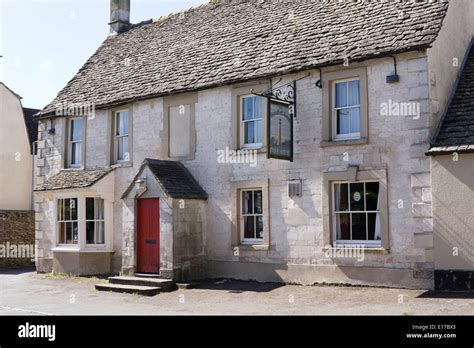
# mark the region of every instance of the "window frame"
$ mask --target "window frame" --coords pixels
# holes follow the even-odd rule
[[[54,219],[54,236],[53,251],[64,252],[108,252],[112,251],[113,232],[112,228],[113,224],[113,203],[109,199],[91,191],[79,193],[72,193],[64,192],[58,193],[53,195]],[[73,199],[73,198],[77,199],[78,244],[59,244],[58,213],[59,200],[64,199]],[[87,244],[86,227],[86,198],[100,198],[104,200],[104,244]]]
[[[323,202],[322,209],[323,231],[323,248],[337,247],[342,245],[336,243],[335,232],[335,220],[333,216],[334,211],[333,182],[362,182],[379,181],[379,195],[380,205],[379,209],[380,225],[380,235],[381,239],[379,245],[361,244],[368,249],[377,250],[385,253],[389,252],[390,246],[390,231],[389,216],[390,212],[388,203],[389,199],[387,172],[386,168],[363,169],[359,170],[358,166],[349,166],[346,170],[323,172]],[[350,245],[360,245],[355,241],[350,241]]]
[[[77,117],[71,117],[67,119],[67,158],[66,163],[68,168],[76,169],[84,167],[85,140],[86,124],[86,117],[79,116]],[[71,132],[73,131],[72,125],[73,121],[82,120],[82,136],[80,141],[73,141]],[[72,151],[73,145],[78,143],[82,144],[81,145],[81,150],[80,163],[74,164],[72,162]]]
[[[350,140],[359,140],[361,137],[361,122],[362,124],[361,115],[361,81],[360,77],[351,77],[353,78],[348,78],[337,80],[332,81],[331,85],[332,91],[331,115],[332,129],[332,137],[333,141]],[[347,83],[352,81],[359,81],[359,104],[343,107],[336,107],[336,85],[340,83]],[[344,110],[354,109],[359,108],[359,132],[342,134],[337,134],[337,111]],[[350,117],[349,120],[350,123]]]
[[[364,145],[368,143],[369,134],[368,109],[369,106],[367,69],[364,65],[356,68],[325,68],[322,74],[322,134],[321,147],[352,145]],[[349,79],[359,79],[360,127],[360,137],[356,138],[334,138],[335,128],[333,112],[333,105],[335,105],[335,84],[333,83]]]
[[[240,124],[240,139],[241,149],[260,149],[264,147],[264,140],[266,136],[266,130],[265,126],[266,124],[265,119],[267,115],[267,103],[266,98],[248,93],[249,94],[238,95],[239,101],[239,112],[238,112]],[[244,120],[244,102],[245,98],[261,98],[262,102],[262,114],[261,118],[254,118],[250,120]],[[261,142],[257,143],[245,143],[245,127],[246,123],[253,122],[255,123],[259,121],[261,122],[262,135],[261,133]],[[256,134],[256,129],[254,126],[254,137]],[[253,113],[255,113],[255,106],[253,109]]]
[[[130,141],[131,143],[130,128],[131,124],[130,119],[130,109],[126,108],[113,111],[113,161],[115,164],[120,164],[127,163],[131,162],[131,152]],[[127,112],[127,134],[117,135],[118,115]],[[124,153],[124,158],[125,158],[125,153],[128,153],[128,159],[124,159],[119,159],[119,145],[118,147],[119,142],[119,138],[122,139],[126,137],[127,139],[127,152]]]
[[[353,245],[362,245],[372,247],[381,247],[381,240],[356,240],[352,239],[348,240],[341,240],[337,239],[337,214],[350,214],[350,233],[352,238],[352,214],[366,214],[366,235],[368,235],[368,213],[376,213],[378,218],[381,219],[381,207],[376,211],[368,211],[366,205],[364,197],[364,206],[365,210],[361,211],[355,211],[350,210],[346,211],[336,211],[336,198],[335,194],[336,192],[335,187],[339,184],[348,184],[348,202],[350,206],[350,184],[364,184],[364,194],[366,191],[366,183],[378,183],[379,185],[378,200],[381,194],[380,189],[381,183],[377,180],[373,179],[373,180],[358,180],[351,181],[343,180],[333,181],[331,182],[332,204],[331,210],[332,226],[332,239],[336,246]]]
[[[80,228],[79,201],[79,197],[74,195],[66,197],[62,197],[56,198],[55,203],[55,210],[54,214],[55,218],[55,228],[56,232],[55,237],[55,243],[57,247],[74,248],[80,245]],[[59,223],[66,223],[70,222],[76,222],[78,230],[78,238],[77,243],[70,243],[72,244],[64,243],[59,243],[60,232]],[[68,199],[71,200],[76,199],[76,210],[77,220],[61,220],[58,218],[59,212],[59,201],[62,200],[64,201]],[[64,210],[63,213],[64,216]]]
[[[241,244],[248,244],[252,245],[263,244],[265,237],[264,228],[265,230],[265,219],[263,205],[263,188],[249,188],[247,189],[240,189],[238,193],[240,197],[240,217],[239,222],[240,222],[239,226],[241,238]],[[245,217],[255,217],[254,225],[255,231],[255,235],[256,233],[257,217],[261,216],[263,225],[263,238],[245,238]],[[255,213],[250,214],[245,214],[243,211],[243,196],[245,192],[252,192],[252,204]],[[261,208],[262,214],[256,214],[255,211],[255,197],[254,193],[260,191],[262,196]]]
[[[85,228],[85,243],[86,247],[102,247],[106,244],[105,217],[105,200],[104,198],[95,196],[93,197],[87,195],[84,197],[85,203],[85,218],[84,222]],[[94,222],[94,243],[87,243],[87,223],[90,222]],[[94,218],[93,220],[87,219],[87,199],[93,199],[94,201]],[[103,224],[103,231],[104,235],[103,238],[104,242],[102,243],[97,243],[97,238],[96,223],[98,222],[102,222]],[[95,214],[95,208],[96,200],[102,200],[102,210],[103,208],[102,216],[103,214],[103,219],[96,219]]]

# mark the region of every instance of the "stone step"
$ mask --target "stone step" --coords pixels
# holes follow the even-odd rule
[[[168,279],[154,278],[146,278],[131,276],[119,276],[115,277],[109,277],[108,279],[110,284],[131,285],[143,286],[154,287],[158,287],[162,289],[162,291],[171,291],[175,289],[175,284],[172,280]]]
[[[160,274],[141,273],[135,273],[134,275],[135,277],[146,278],[158,279],[162,279],[164,278],[160,276]]]
[[[96,290],[101,291],[117,292],[122,293],[136,294],[144,296],[155,296],[161,292],[161,287],[155,287],[135,285],[111,284],[96,284],[95,286]]]

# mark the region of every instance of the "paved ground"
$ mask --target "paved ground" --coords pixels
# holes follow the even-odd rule
[[[150,298],[133,295],[102,292],[94,290],[94,283],[105,280],[81,278],[54,277],[46,275],[38,275],[30,270],[17,272],[0,272],[0,315],[50,314],[55,315],[229,315],[266,315],[364,315],[432,315],[474,315],[474,293],[459,295],[446,295],[417,290],[392,289],[357,287],[303,286],[284,286],[277,284],[264,284],[230,281],[202,284],[199,289],[183,290],[161,294]]]

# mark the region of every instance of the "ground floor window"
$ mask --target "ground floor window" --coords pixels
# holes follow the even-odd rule
[[[364,182],[337,182],[333,184],[333,200],[334,204],[333,211],[333,223],[335,230],[335,235],[336,243],[345,243],[380,244],[381,237],[380,198],[380,183],[376,181],[368,181]]]
[[[264,239],[264,225],[263,202],[263,196],[262,189],[246,189],[241,191],[241,233],[243,242],[252,243],[261,243]]]
[[[81,248],[85,246],[93,247],[94,246],[105,246],[106,242],[105,205],[104,199],[97,197],[90,197],[81,196],[77,197],[61,198],[57,199],[57,246],[75,246]]]
[[[105,234],[104,227],[105,222],[104,217],[104,200],[100,198],[86,198],[86,244],[104,244],[105,240],[104,235]]]
[[[65,199],[59,199],[58,202],[57,216],[58,226],[58,244],[78,244],[78,202],[77,198],[67,198]]]

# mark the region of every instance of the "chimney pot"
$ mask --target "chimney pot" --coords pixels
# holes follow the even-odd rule
[[[126,27],[130,24],[130,0],[110,0],[110,34],[114,34],[119,33]]]

